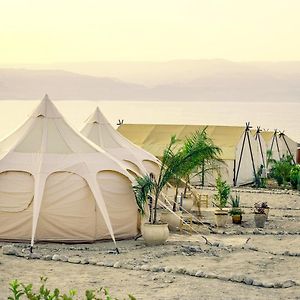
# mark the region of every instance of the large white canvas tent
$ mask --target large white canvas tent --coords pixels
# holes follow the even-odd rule
[[[94,143],[98,145],[120,161],[125,165],[136,171],[137,173],[142,174],[147,172],[155,174],[156,176],[159,170],[159,166],[160,162],[155,156],[139,147],[135,145],[115,130],[102,113],[98,107],[97,107],[92,115],[87,119],[86,124],[80,132]]]
[[[121,164],[113,157],[81,135],[68,125],[60,113],[46,95],[29,119],[15,132],[0,142],[0,240],[31,240],[31,247],[37,240],[50,241],[93,241],[101,239],[134,237],[137,233],[137,226],[138,212],[131,184],[133,178]]]
[[[224,126],[187,125],[173,125],[151,124],[123,124],[118,127],[118,131],[127,138],[134,143],[158,157],[162,156],[164,150],[168,144],[172,135],[176,135],[177,138],[182,141],[188,136],[197,131],[201,131],[205,128],[208,135],[214,142],[218,146],[223,150],[220,158],[224,161],[224,164],[220,164],[220,169],[222,177],[230,184],[237,185],[241,185],[253,182],[255,173],[259,164],[256,142],[250,131],[249,123],[246,127]],[[203,184],[210,185],[215,183],[214,178],[216,174],[212,176],[207,175]]]

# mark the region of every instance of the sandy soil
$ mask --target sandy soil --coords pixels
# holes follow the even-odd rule
[[[215,233],[204,235],[212,245],[207,245],[200,234],[172,233],[164,246],[146,247],[142,239],[117,242],[121,253],[117,255],[112,251],[114,247],[111,242],[98,242],[94,244],[82,244],[70,245],[53,243],[49,244],[36,244],[35,253],[43,259],[32,259],[0,254],[0,299],[7,299],[9,282],[16,278],[24,282],[38,284],[40,275],[48,276],[49,287],[57,287],[63,291],[75,288],[81,291],[89,288],[108,287],[112,295],[124,299],[128,293],[132,294],[138,299],[300,299],[300,194],[291,194],[252,193],[245,191],[240,194],[245,213],[242,226],[230,224],[224,229],[215,229]],[[263,230],[255,229],[250,207],[257,201],[267,201],[271,207],[268,222]],[[210,203],[210,208],[203,210],[203,221],[213,224],[213,210]],[[75,264],[61,261],[44,260],[47,255],[52,257],[56,253],[60,259],[71,258]],[[16,243],[17,252],[28,257],[27,250],[22,254],[21,250],[29,245]],[[202,226],[194,225],[195,230],[204,231]],[[7,244],[1,242],[0,247]],[[213,191],[204,191],[210,194]]]

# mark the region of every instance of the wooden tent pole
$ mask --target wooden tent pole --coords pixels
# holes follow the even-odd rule
[[[247,137],[249,146],[250,154],[252,163],[253,171],[256,178],[256,170],[254,160],[252,149],[251,144],[249,133],[250,126],[249,126],[247,131],[246,132]]]
[[[296,164],[296,163],[289,147],[287,142],[285,138],[285,134],[284,133],[280,133],[280,138],[283,138],[285,144],[289,153],[292,158],[294,164]]]
[[[241,162],[244,149],[245,142],[246,138],[246,133],[248,125],[248,123],[246,123],[246,128],[245,128],[243,140],[242,147],[240,154],[238,165],[236,176],[235,181],[234,179],[235,183],[235,187],[236,185],[239,173]]]

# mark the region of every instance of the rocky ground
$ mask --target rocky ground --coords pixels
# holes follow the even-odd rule
[[[131,240],[118,242],[120,254],[115,253],[112,242],[99,242],[92,244],[81,244],[71,245],[51,243],[45,244],[40,243],[35,246],[34,254],[30,255],[27,244],[1,243],[0,260],[0,299],[6,299],[9,294],[8,283],[16,278],[26,283],[32,282],[38,285],[40,275],[47,276],[49,287],[57,287],[64,291],[75,288],[80,291],[90,288],[108,287],[112,295],[121,299],[125,298],[128,293],[132,294],[138,299],[300,299],[300,194],[286,191],[261,192],[250,190],[240,190],[242,205],[245,211],[242,225],[229,224],[225,229],[213,228],[213,232],[209,234],[206,226],[193,224],[193,229],[204,234],[209,243],[198,233],[193,234],[174,232],[164,246],[146,247],[141,237],[136,241]],[[251,208],[256,201],[267,201],[271,208],[268,221],[264,229],[255,229]],[[210,207],[202,211],[202,221],[213,226],[213,210],[210,202]],[[204,193],[212,194],[213,190],[205,190]]]

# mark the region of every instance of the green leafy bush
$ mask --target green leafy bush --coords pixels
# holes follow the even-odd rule
[[[300,165],[297,165],[293,166],[293,167],[290,172],[290,181],[293,188],[296,189],[300,190]]]
[[[229,184],[227,184],[227,182],[222,180],[221,176],[219,175],[216,180],[216,184],[217,194],[214,195],[214,205],[218,207],[218,208],[222,210],[224,208],[225,208],[230,195],[230,191],[231,191]]]
[[[292,159],[292,157],[288,155],[289,156],[284,156],[278,161],[273,161],[270,173],[270,177],[275,179],[280,187],[283,184],[285,187],[290,181],[290,174],[292,169],[294,165]]]
[[[7,300],[17,300],[21,299],[38,300],[77,300],[78,298],[76,297],[77,293],[75,290],[70,290],[67,294],[63,294],[56,288],[52,291],[46,287],[47,277],[41,277],[41,284],[38,290],[34,291],[32,283],[27,285],[17,280],[12,281],[10,284],[11,297],[10,295]],[[85,295],[85,300],[117,300],[117,298],[112,298],[109,293],[109,291],[105,288],[101,288],[97,290],[86,290]],[[136,298],[131,295],[127,295],[129,300],[136,300]]]

